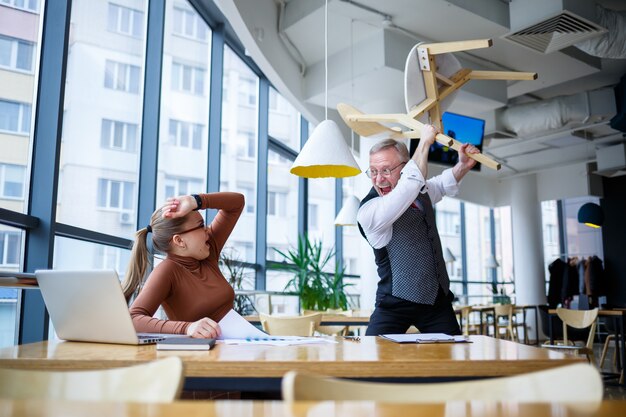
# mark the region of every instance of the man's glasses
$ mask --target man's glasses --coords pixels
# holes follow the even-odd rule
[[[393,171],[402,165],[406,165],[406,162],[401,163],[395,167],[390,169],[388,168],[381,170],[377,170],[369,168],[365,171],[366,175],[370,178],[372,178],[380,175],[384,177],[389,177]]]

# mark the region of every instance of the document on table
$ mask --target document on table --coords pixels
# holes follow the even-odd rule
[[[337,342],[329,338],[315,337],[281,336],[271,336],[260,330],[250,323],[235,311],[231,309],[219,322],[223,334],[218,338],[225,344],[256,344],[282,346],[304,344],[335,343]]]
[[[441,333],[413,333],[409,334],[384,334],[379,336],[397,343],[464,343],[469,342],[468,338],[462,335],[458,336],[454,336]]]

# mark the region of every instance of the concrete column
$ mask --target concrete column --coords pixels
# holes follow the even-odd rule
[[[510,183],[512,220],[514,273],[517,304],[542,304],[546,302],[543,263],[543,245],[541,224],[541,206],[538,199],[536,178],[535,174],[512,179]],[[537,336],[533,314],[528,314],[527,321],[531,338]]]

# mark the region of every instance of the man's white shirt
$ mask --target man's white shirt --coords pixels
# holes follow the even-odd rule
[[[433,205],[440,201],[445,196],[454,196],[458,193],[459,187],[450,167],[441,174],[426,181],[413,159],[409,161],[402,170],[400,178],[396,186],[390,193],[370,200],[359,209],[357,219],[362,228],[371,246],[376,249],[386,246],[392,238],[392,225],[406,210],[414,202],[420,205],[416,199],[419,193],[428,193]]]

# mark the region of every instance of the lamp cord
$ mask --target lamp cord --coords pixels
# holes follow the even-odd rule
[[[325,5],[325,63],[325,120],[329,119],[328,118],[328,0],[326,0]]]

